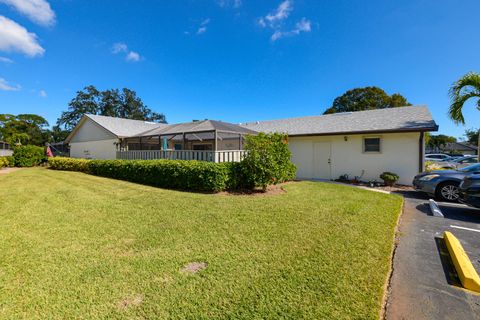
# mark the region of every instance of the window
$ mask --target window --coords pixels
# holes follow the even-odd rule
[[[381,150],[381,139],[378,137],[370,137],[368,138],[364,138],[363,148],[363,152],[366,153],[379,153]]]

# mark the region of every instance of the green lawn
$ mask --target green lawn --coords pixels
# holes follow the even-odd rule
[[[0,318],[51,319],[83,318],[92,319],[118,318],[187,319],[244,318],[373,319],[378,317],[391,254],[395,224],[402,205],[400,196],[393,196],[324,183],[302,182],[287,184],[285,194],[265,196],[242,196],[197,194],[160,189],[76,173],[35,168],[22,170],[0,176]],[[208,267],[194,275],[180,271],[189,262],[207,262]]]

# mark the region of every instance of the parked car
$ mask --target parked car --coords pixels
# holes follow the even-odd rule
[[[425,157],[425,161],[434,161],[436,162],[441,161],[445,161],[451,158],[450,157],[450,156],[446,154],[426,154]]]
[[[475,174],[480,174],[480,164],[477,163],[460,169],[452,170],[439,170],[422,173],[414,177],[413,184],[415,190],[425,193],[439,200],[444,201],[456,202],[459,198],[459,186],[465,177]]]
[[[480,174],[472,175],[465,177],[459,187],[460,195],[459,201],[461,202],[480,209]]]
[[[449,159],[445,161],[439,162],[437,163],[441,168],[446,169],[459,169],[470,165],[476,163],[478,163],[478,158],[475,156],[466,156],[456,159]]]

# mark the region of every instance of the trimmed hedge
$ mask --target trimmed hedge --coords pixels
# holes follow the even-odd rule
[[[202,191],[215,192],[227,190],[252,190],[258,186],[266,191],[268,185],[284,182],[295,178],[296,166],[290,161],[291,153],[288,147],[287,135],[275,133],[273,134],[260,134],[256,136],[248,136],[246,141],[245,148],[248,152],[244,160],[237,163],[218,163],[198,161],[176,160],[92,160],[55,157],[48,160],[51,169],[77,171],[100,176],[134,182],[159,187],[192,191]]]
[[[47,159],[44,148],[42,147],[31,145],[27,145],[23,146],[18,146],[14,148],[13,158],[14,160],[14,165],[17,167],[32,167],[40,164],[46,161]]]
[[[159,187],[183,190],[215,192],[226,190],[231,185],[229,181],[230,176],[229,172],[235,165],[197,161],[173,160],[90,160],[55,157],[48,160],[50,168],[57,170],[77,171],[105,177],[117,179]]]

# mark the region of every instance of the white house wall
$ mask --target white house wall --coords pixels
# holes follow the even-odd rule
[[[293,162],[297,164],[297,177],[305,179],[336,179],[346,173],[352,179],[356,176],[362,176],[361,180],[374,180],[381,181],[379,175],[383,172],[388,171],[396,173],[400,176],[399,183],[411,185],[413,178],[419,172],[419,143],[420,133],[384,133],[386,134],[335,136],[289,137],[289,143]],[[325,172],[325,170],[316,170],[318,165],[326,165],[318,163],[317,159],[321,159],[318,154],[318,150],[314,147],[316,142],[330,142],[330,173],[322,176],[315,176],[320,172]],[[363,137],[381,137],[381,153],[363,153]],[[315,145],[323,151],[327,150],[324,143]],[[315,157],[315,150],[317,150],[317,154]]]
[[[115,143],[119,140],[115,139],[109,139],[107,140],[94,141],[82,142],[74,142],[70,143],[70,157],[75,158],[98,159],[116,159],[116,147]]]
[[[88,117],[76,131],[70,142],[70,156],[74,158],[101,159],[116,159],[116,147],[115,143],[119,141],[116,136],[90,119]]]

